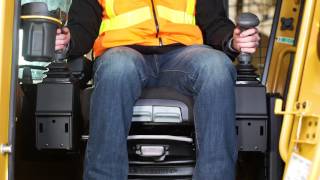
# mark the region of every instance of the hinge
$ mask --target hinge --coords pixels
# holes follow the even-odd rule
[[[0,144],[0,154],[11,154],[12,152],[12,145],[10,145]]]
[[[320,127],[320,115],[310,112],[311,102],[309,101],[300,102],[296,102],[293,110],[291,111],[282,111],[282,109],[283,101],[280,99],[276,99],[274,112],[278,115],[293,115],[297,117],[298,123],[296,135],[296,138],[294,139],[294,143],[298,144],[296,143],[312,144],[314,145],[318,143]],[[305,127],[307,123],[308,128],[304,127],[303,133],[302,130],[304,125]],[[307,119],[307,122],[303,122],[303,121]]]
[[[312,113],[309,112],[311,104],[309,101],[300,102],[296,102],[293,110],[291,111],[282,111],[283,101],[282,99],[276,99],[274,112],[278,115],[292,115],[308,117],[313,117],[319,119],[320,119],[320,115]]]

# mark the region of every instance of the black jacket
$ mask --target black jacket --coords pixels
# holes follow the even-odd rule
[[[71,32],[71,43],[69,51],[69,56],[80,56],[88,52],[92,49],[95,40],[98,35],[102,16],[102,9],[97,0],[73,0],[69,13],[69,19],[68,26]],[[238,54],[232,51],[231,51],[227,44],[232,36],[234,25],[227,17],[223,4],[223,0],[197,0],[196,11],[196,21],[202,32],[203,33],[204,43],[211,46],[216,49],[224,51],[229,57],[233,58]],[[178,46],[168,47],[139,47],[138,49],[144,53],[146,52],[157,53],[169,50]]]

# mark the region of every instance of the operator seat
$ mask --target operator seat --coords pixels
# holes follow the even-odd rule
[[[193,101],[192,97],[186,96],[171,88],[163,87],[158,88],[147,88],[143,89],[141,96],[137,101],[133,110],[132,124],[128,138],[128,152],[130,169],[129,170],[129,179],[134,178],[144,179],[149,178],[186,179],[191,179],[195,162],[195,156],[196,156],[193,120]],[[82,87],[80,94],[81,113],[83,121],[82,139],[85,140],[90,136],[89,131],[89,125],[90,99],[94,87],[86,87],[85,84],[90,79],[89,75],[92,74],[89,61],[83,57],[69,60],[69,68],[75,77],[80,77],[80,83]]]

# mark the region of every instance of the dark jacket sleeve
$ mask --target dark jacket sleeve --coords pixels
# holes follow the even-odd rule
[[[88,53],[92,49],[94,41],[98,35],[101,22],[102,13],[102,9],[97,0],[73,0],[69,13],[69,21],[67,26],[70,30],[71,36],[71,41],[68,53],[70,57],[83,56],[81,55]]]
[[[232,59],[236,57],[238,53],[233,52],[228,46],[228,42],[232,37],[235,26],[232,22],[227,16],[223,3],[223,0],[197,0],[196,11],[196,21],[202,32],[203,33],[204,43],[224,52]]]

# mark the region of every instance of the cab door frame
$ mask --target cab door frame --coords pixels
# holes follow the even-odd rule
[[[16,102],[16,90],[18,70],[17,68],[18,58],[18,31],[20,24],[19,15],[20,5],[20,1],[16,0],[12,1],[5,0],[0,2],[0,180],[14,180],[14,142],[16,114],[15,112]]]

